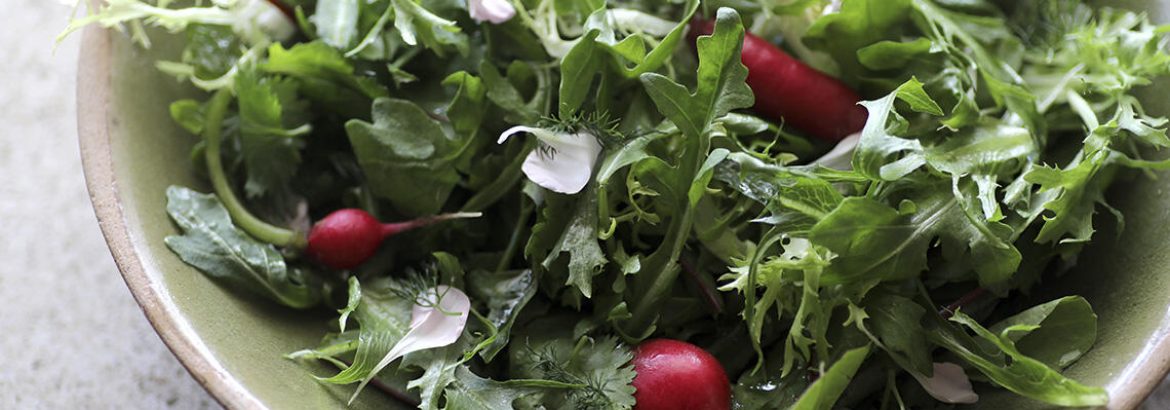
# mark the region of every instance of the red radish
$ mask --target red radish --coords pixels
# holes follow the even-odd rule
[[[320,263],[335,269],[352,269],[362,264],[374,254],[385,238],[403,232],[432,224],[440,221],[452,219],[478,217],[480,213],[457,213],[426,217],[404,222],[383,224],[366,211],[351,208],[335,211],[316,223],[309,232],[305,253]]]
[[[634,395],[636,402],[634,410],[726,410],[730,408],[731,391],[729,381],[721,364],[709,352],[689,343],[668,339],[655,339],[641,343],[635,350],[633,364],[637,374],[632,384],[636,389]]]
[[[776,119],[821,139],[836,142],[862,129],[868,116],[867,111],[857,104],[861,99],[859,95],[839,80],[813,69],[762,38],[746,32],[741,59],[750,72],[746,81],[755,95],[755,110],[766,117]],[[712,34],[715,22],[699,20],[693,23],[689,35],[693,43],[698,36]]]

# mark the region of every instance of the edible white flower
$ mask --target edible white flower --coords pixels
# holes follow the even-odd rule
[[[971,382],[961,366],[953,363],[933,363],[933,376],[928,378],[914,372],[914,376],[926,391],[934,398],[942,402],[952,404],[969,404],[976,403],[980,397],[973,390]]]
[[[531,181],[542,187],[558,193],[573,194],[580,192],[587,184],[593,175],[593,169],[602,148],[595,135],[584,131],[570,134],[534,127],[518,126],[507,130],[500,136],[498,143],[503,143],[512,136],[521,133],[528,133],[537,137],[544,146],[533,150],[525,160],[522,170]]]
[[[851,163],[853,154],[861,138],[861,133],[856,133],[847,137],[841,141],[828,153],[813,161],[812,164],[840,170],[852,170],[852,165]]]
[[[285,41],[290,39],[296,34],[297,28],[292,20],[277,6],[266,0],[236,0],[235,8],[238,18],[232,22],[233,31],[245,38],[252,39],[253,43],[261,41],[259,39],[267,38],[277,41]]]
[[[439,285],[423,293],[413,307],[410,328],[407,334],[393,346],[384,357],[361,382],[351,398],[350,403],[373,377],[390,363],[412,352],[443,347],[455,343],[463,332],[470,312],[470,302],[468,296],[461,290],[444,285]]]
[[[501,24],[515,17],[516,11],[512,4],[507,0],[468,0],[468,10],[471,18],[481,23],[485,21],[495,24]]]

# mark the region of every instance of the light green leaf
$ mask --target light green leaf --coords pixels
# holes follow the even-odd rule
[[[1043,363],[1020,352],[1009,336],[1014,332],[1033,329],[1030,325],[1018,325],[1006,328],[997,335],[979,325],[976,321],[960,311],[955,313],[951,320],[972,330],[983,342],[989,342],[993,350],[988,350],[985,343],[980,343],[955,326],[943,323],[929,333],[932,342],[950,350],[998,385],[1021,395],[1053,405],[1076,407],[1105,405],[1108,401],[1108,395],[1103,388],[1086,386],[1063,376]]]
[[[358,0],[319,0],[316,4],[315,11],[310,18],[317,29],[317,36],[323,41],[336,49],[345,50],[350,46],[357,36],[359,5]]]
[[[1070,365],[1091,349],[1097,338],[1097,317],[1089,303],[1081,296],[1069,296],[1036,306],[999,322],[989,328],[990,332],[1001,334],[1008,328],[1021,328],[1036,327],[1029,331],[1015,331],[1006,333],[1006,337],[1013,341],[1019,351],[1053,368],[1060,369]]]
[[[697,138],[708,131],[714,121],[733,110],[753,106],[754,96],[746,84],[747,70],[740,60],[744,31],[738,13],[728,8],[721,8],[718,12],[715,29],[713,35],[700,37],[697,45],[700,61],[698,71],[698,84],[694,92],[662,75],[651,73],[642,74],[641,79],[656,106],[669,119],[689,138]]]
[[[789,410],[830,410],[849,384],[868,355],[870,348],[866,346],[845,352],[823,375],[806,390],[799,400]]]

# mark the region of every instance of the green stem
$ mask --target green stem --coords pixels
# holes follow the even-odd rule
[[[527,222],[533,211],[534,206],[522,198],[521,212],[517,220],[518,222],[498,263],[495,272],[502,272],[507,269],[519,248],[520,239],[524,231],[528,226]]]
[[[681,162],[677,192],[681,192],[680,204],[683,212],[668,229],[665,239],[658,249],[646,259],[643,267],[654,267],[652,275],[640,275],[636,277],[633,288],[641,296],[633,301],[632,316],[626,326],[626,332],[630,334],[645,335],[657,319],[662,302],[670,292],[678,278],[681,269],[677,261],[693,227],[696,204],[692,204],[687,195],[710,149],[709,136],[702,134],[696,139],[686,152]]]
[[[232,98],[230,91],[222,89],[215,93],[210,102],[205,120],[203,136],[206,145],[205,150],[206,163],[214,190],[228,212],[234,224],[256,239],[279,246],[286,247],[303,248],[306,244],[305,236],[294,231],[274,226],[263,221],[251,214],[236,196],[232,190],[223,168],[221,156],[222,124]]]

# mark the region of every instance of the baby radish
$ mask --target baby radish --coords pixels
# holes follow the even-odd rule
[[[731,391],[729,381],[721,364],[710,353],[692,344],[672,339],[656,339],[643,342],[636,348],[633,362],[636,374],[632,384],[635,388],[635,410],[675,410],[680,409],[703,410],[726,410],[730,408]]]
[[[335,211],[317,222],[310,230],[305,253],[321,264],[336,269],[352,269],[362,264],[374,254],[385,238],[407,231],[445,220],[480,217],[481,213],[456,213],[425,217],[409,221],[393,223],[382,223],[365,211],[351,208]]]

